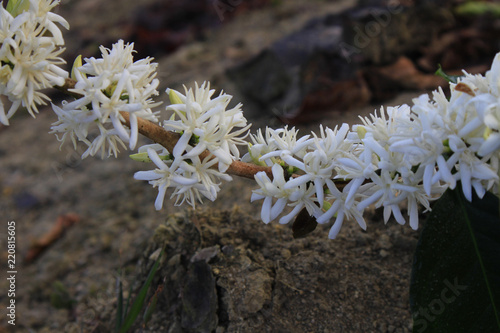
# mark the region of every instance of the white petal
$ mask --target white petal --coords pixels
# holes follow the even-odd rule
[[[286,224],[290,222],[295,216],[299,214],[299,213],[303,207],[303,204],[299,204],[294,207],[294,208],[290,213],[280,218],[279,223],[282,224]]]
[[[270,217],[271,217],[272,197],[266,197],[264,200],[262,207],[261,216],[262,221],[267,224],[268,223],[271,221]]]
[[[344,217],[344,212],[342,211],[340,211],[333,226],[331,228],[329,232],[329,239],[335,239],[337,236],[342,226]]]
[[[191,133],[185,131],[182,135],[181,137],[176,144],[173,150],[173,154],[175,158],[179,158],[183,154],[187,147],[190,139],[191,137]]]
[[[158,195],[155,201],[155,209],[157,210],[161,210],[163,205],[165,195],[166,191],[166,186],[162,184],[162,185],[159,186],[159,190]]]
[[[273,220],[277,218],[283,211],[286,206],[287,202],[287,199],[285,198],[279,198],[273,206],[271,210],[271,220]]]

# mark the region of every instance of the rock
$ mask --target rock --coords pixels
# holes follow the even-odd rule
[[[182,314],[181,319],[182,327],[188,329],[189,332],[212,332],[217,326],[217,296],[215,288],[215,279],[212,273],[210,265],[204,260],[198,260],[190,264],[185,279],[186,281],[184,285],[182,297]]]
[[[173,52],[181,46],[191,41],[203,39],[208,30],[215,28],[232,17],[246,11],[266,6],[270,0],[266,0],[236,1],[218,0],[214,1],[196,0],[186,1],[174,0],[165,2],[156,2],[148,6],[141,7],[135,13],[135,17],[125,30],[129,33],[128,39],[135,41],[135,48],[140,55],[148,56]]]
[[[217,256],[220,251],[220,247],[219,245],[215,245],[215,246],[204,248],[200,250],[192,257],[190,261],[194,262],[202,260],[208,263],[210,260]]]
[[[232,69],[227,72],[228,77],[235,82],[242,91],[249,97],[262,106],[273,105],[275,101],[281,98],[286,94],[292,79],[286,68],[277,55],[277,54],[270,50],[266,50],[240,67]]]
[[[307,23],[302,29],[279,40],[256,57],[227,71],[228,77],[235,82],[240,91],[248,100],[249,104],[257,104],[263,113],[272,113],[285,123],[294,124],[314,121],[324,118],[330,111],[346,111],[366,105],[372,102],[381,102],[404,90],[434,89],[441,85],[446,86],[446,81],[433,75],[440,62],[446,65],[445,70],[460,69],[465,65],[489,64],[498,47],[498,20],[464,19],[456,16],[452,10],[456,1],[444,0],[437,3],[425,0],[418,1],[360,0],[360,7],[354,7],[341,13],[316,18]],[[474,67],[473,73],[477,73],[482,67]]]
[[[217,266],[220,272],[217,280],[217,284],[222,290],[222,300],[226,307],[227,316],[230,321],[238,321],[247,318],[261,310],[264,306],[271,298],[271,286],[272,280],[268,273],[263,269],[256,266],[247,256],[238,256],[231,258],[231,262],[238,263],[248,262],[245,268],[241,269],[236,269],[231,266],[225,267]]]
[[[449,10],[429,3],[404,4],[398,1],[378,1],[378,4],[364,6],[360,8],[357,7],[346,12],[344,21],[343,40],[341,47],[342,54],[347,61],[355,61],[369,65],[385,65],[393,62],[403,54],[414,52],[431,42],[443,29],[451,27],[453,23],[453,16]]]

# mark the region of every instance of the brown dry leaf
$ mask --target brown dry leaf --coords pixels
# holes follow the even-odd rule
[[[50,230],[32,243],[24,259],[26,263],[31,263],[39,256],[50,246],[56,241],[61,238],[64,232],[70,227],[79,222],[80,218],[79,216],[73,213],[69,213],[58,217],[54,225],[51,230]]]
[[[475,96],[475,94],[474,92],[469,86],[462,82],[460,82],[455,86],[455,90],[458,91],[468,94],[471,96]]]

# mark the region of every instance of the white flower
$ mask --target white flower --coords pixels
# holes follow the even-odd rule
[[[464,196],[470,201],[472,201],[472,196],[471,187],[473,187],[480,198],[482,197],[489,188],[485,188],[485,184],[491,181],[498,181],[498,175],[485,161],[485,159],[478,158],[475,153],[463,140],[456,136],[450,136],[450,149],[454,152],[450,157],[447,163],[454,165],[457,171],[454,175],[456,179],[461,181]]]
[[[309,135],[307,135],[297,139],[298,131],[294,128],[290,129],[286,126],[283,128],[277,129],[265,128],[265,138],[260,128],[255,135],[251,134],[250,136],[253,144],[249,144],[248,153],[242,157],[242,161],[261,165],[272,166],[274,163],[279,162],[281,155],[293,155],[302,159],[307,152],[310,144]]]
[[[167,188],[174,188],[171,198],[176,197],[175,205],[180,205],[186,202],[194,208],[196,201],[202,202],[202,196],[214,202],[220,189],[219,186],[221,180],[229,181],[233,179],[229,175],[224,174],[213,168],[217,161],[207,156],[203,161],[197,156],[193,157],[189,162],[180,158],[172,159],[172,155],[163,147],[156,144],[139,147],[139,153],[147,152],[150,159],[155,163],[158,168],[150,171],[140,171],[135,174],[134,178],[141,180],[148,180],[153,187],[159,186],[159,193],[154,207],[159,211],[162,207]]]
[[[286,206],[294,207],[291,212],[280,218],[279,223],[284,224],[289,222],[305,207],[311,216],[319,216],[321,212],[314,197],[314,187],[304,184],[294,187],[287,188],[286,183],[284,169],[278,164],[273,164],[272,170],[273,180],[271,180],[265,172],[259,172],[255,175],[255,179],[260,188],[253,191],[251,201],[264,199],[261,214],[261,218],[265,224],[277,218],[284,211]]]
[[[173,163],[169,165],[163,161],[155,150],[151,148],[147,148],[148,155],[158,168],[150,171],[140,171],[135,173],[134,178],[140,180],[147,180],[154,187],[158,187],[158,195],[155,202],[155,207],[158,211],[162,208],[166,191],[168,187],[173,187],[182,189],[186,189],[185,192],[189,191],[191,186],[197,183],[196,179],[184,176],[178,172],[178,163]]]
[[[55,133],[58,141],[61,141],[61,146],[69,137],[75,149],[77,146],[77,140],[85,142],[89,147],[92,143],[87,139],[89,127],[92,123],[85,119],[93,117],[88,110],[82,109],[75,109],[70,105],[64,101],[63,108],[61,108],[53,104],[52,105],[53,110],[58,117],[58,121],[52,124],[52,131],[49,133]],[[62,137],[58,137],[58,133],[62,133]]]
[[[313,182],[316,190],[316,194],[320,208],[323,208],[324,189],[325,183],[327,179],[332,179],[334,175],[334,169],[337,164],[337,160],[341,157],[345,156],[352,145],[345,140],[347,134],[349,130],[348,124],[343,124],[340,129],[333,129],[320,127],[320,138],[313,133],[314,137],[310,145],[311,151],[307,152],[301,162],[297,157],[290,155],[286,150],[282,153],[281,157],[286,163],[303,171],[305,174],[298,177],[288,182],[285,188],[292,188],[308,182]]]
[[[270,128],[266,127],[265,131],[266,137],[262,134],[262,130],[258,129],[256,134],[250,134],[250,138],[253,143],[248,143],[248,152],[240,159],[244,162],[257,164],[258,165],[271,166],[275,163],[270,159],[266,161],[260,161],[261,156],[271,152],[276,148],[272,144],[272,132],[275,132]]]
[[[63,85],[68,73],[57,66],[66,63],[59,55],[63,52],[64,40],[57,24],[69,29],[69,25],[62,17],[49,11],[60,2],[51,0],[30,0],[27,12],[10,13],[0,5],[0,94],[6,96],[13,103],[7,108],[0,100],[0,122],[5,125],[9,125],[9,120],[22,104],[33,117],[38,111],[37,105],[45,105],[51,99],[40,90]]]
[[[265,199],[262,206],[261,217],[262,221],[266,224],[275,219],[278,215],[282,213],[288,201],[288,197],[292,191],[288,191],[284,189],[286,182],[283,168],[278,164],[274,164],[272,168],[273,180],[271,181],[267,174],[263,171],[255,174],[255,179],[260,188],[253,191],[251,198],[252,202],[256,200]],[[275,203],[273,205],[273,199],[277,199]]]
[[[233,97],[222,92],[218,97],[210,99],[216,90],[210,90],[209,83],[204,83],[199,87],[195,83],[195,90],[185,88],[186,94],[184,95],[176,91],[168,89],[167,93],[180,101],[180,103],[170,105],[166,109],[174,112],[172,118],[164,122],[164,128],[182,134],[173,152],[174,157],[192,158],[207,150],[215,156],[220,172],[225,171],[233,161],[239,159],[239,151],[236,145],[246,145],[244,139],[249,126],[241,110],[241,104],[236,105],[233,109],[225,110]],[[185,156],[184,153],[189,150]]]
[[[60,120],[52,125],[52,133],[63,133],[67,131],[75,133],[77,138],[87,144],[89,148],[81,157],[93,156],[100,151],[103,158],[110,155],[116,156],[119,146],[126,147],[124,143],[129,143],[129,148],[134,149],[138,136],[138,118],[156,122],[157,118],[152,108],[160,104],[153,101],[151,96],[158,95],[156,89],[159,83],[155,77],[157,64],[151,62],[150,58],[133,61],[133,44],[126,44],[121,40],[114,44],[111,50],[101,47],[102,59],[87,58],[84,65],[74,69],[77,80],[75,87],[72,92],[82,96],[73,102],[64,104],[62,108],[54,109]],[[123,124],[124,119],[120,112],[129,113],[130,129],[126,128]],[[87,134],[97,130],[100,134],[89,144]],[[61,138],[64,142],[65,135]],[[66,115],[61,113],[66,111]],[[73,139],[75,135],[70,135]]]
[[[362,215],[356,204],[346,205],[349,192],[350,192],[350,188],[353,184],[353,181],[349,182],[343,189],[341,193],[332,180],[327,180],[326,184],[328,188],[328,192],[326,196],[326,200],[331,203],[326,212],[317,218],[317,223],[323,224],[327,222],[336,214],[336,219],[329,233],[329,239],[335,239],[339,232],[345,218],[350,219],[354,218],[363,230],[366,230],[366,223]],[[355,199],[357,204],[359,198],[363,196],[362,191],[358,191]]]
[[[282,224],[286,224],[290,222],[294,217],[298,215],[303,208],[305,208],[310,216],[319,217],[322,213],[321,209],[319,208],[317,199],[315,197],[315,190],[314,186],[303,184],[291,190],[288,190],[290,193],[288,197],[288,202],[287,206],[293,207],[292,211],[285,215],[280,218],[279,223]]]
[[[485,77],[488,82],[489,90],[491,94],[497,97],[500,97],[500,53],[497,53],[494,59],[490,70],[486,73]]]
[[[282,155],[293,155],[299,158],[303,158],[307,152],[307,150],[312,142],[312,140],[309,140],[309,135],[304,136],[297,139],[298,131],[294,127],[289,130],[287,125],[283,128],[274,130],[266,127],[266,135],[268,138],[265,143],[269,147],[267,153],[263,154],[259,157],[259,161],[270,161],[270,158],[275,157],[279,157]]]

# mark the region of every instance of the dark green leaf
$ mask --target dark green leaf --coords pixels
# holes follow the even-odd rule
[[[467,202],[458,186],[454,191],[448,190],[436,203],[422,231],[414,259],[410,292],[410,302],[414,323],[414,333],[427,332],[500,332],[499,308],[500,302],[500,224],[498,198],[488,192],[483,199],[473,198],[473,202]]]
[[[117,280],[117,310],[115,328],[115,332],[119,332],[122,325],[123,319],[123,288],[120,275],[118,275]]]
[[[318,224],[315,217],[310,216],[306,208],[303,208],[297,216],[292,226],[293,238],[299,238],[304,237],[315,230]]]
[[[131,304],[130,312],[126,314],[126,317],[124,321],[123,325],[120,330],[121,333],[125,333],[129,330],[144,307],[144,305],[149,288],[155,275],[160,263],[160,260],[163,254],[163,249],[158,258],[155,262],[149,273],[145,283],[141,288],[132,305]]]
[[[143,319],[144,326],[146,326],[149,321],[151,318],[156,308],[157,303],[159,294],[160,294],[163,289],[163,285],[160,285],[152,297],[146,308],[144,312]]]

